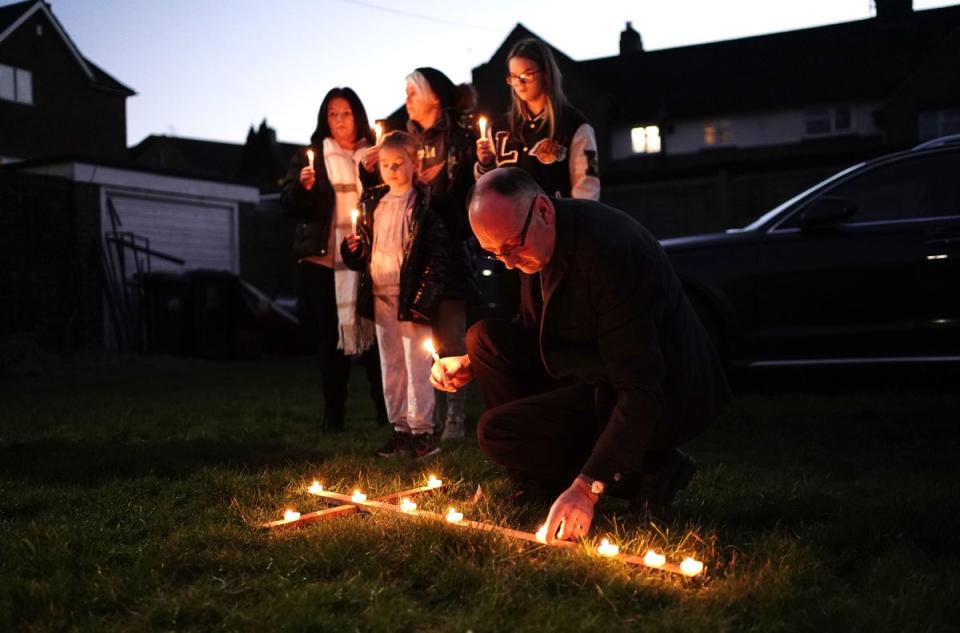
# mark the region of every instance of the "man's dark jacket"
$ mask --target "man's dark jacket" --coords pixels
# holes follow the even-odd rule
[[[716,417],[731,395],[719,360],[660,244],[642,225],[619,210],[588,200],[552,199],[556,212],[557,241],[551,261],[539,275],[521,275],[521,325],[540,328],[540,348],[544,365],[553,378],[595,384],[600,407],[611,412],[582,473],[607,482],[618,480],[619,474],[640,472],[644,450],[676,447],[696,435]],[[541,280],[543,303],[540,309]]]

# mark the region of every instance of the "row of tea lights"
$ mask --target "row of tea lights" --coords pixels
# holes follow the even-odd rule
[[[694,577],[702,573],[704,567],[703,562],[691,557],[687,557],[679,565],[681,572],[688,577]],[[652,568],[662,568],[666,563],[666,556],[651,549],[647,551],[643,559],[645,565]],[[597,548],[597,553],[602,556],[613,558],[618,556],[620,552],[619,546],[610,542],[607,538],[603,538]],[[417,508],[417,504],[407,497],[402,497],[398,503],[400,511],[407,514],[413,514]],[[450,507],[444,517],[447,522],[457,525],[463,521],[464,515],[454,507]],[[357,504],[367,501],[367,495],[362,493],[360,489],[355,489],[350,499]],[[300,517],[300,513],[289,508],[283,515],[285,521],[297,521]],[[437,488],[443,485],[442,481],[431,474],[428,478],[427,488]],[[318,494],[324,490],[323,486],[315,479],[307,490],[312,494]],[[547,527],[545,523],[536,533],[536,539],[542,543],[546,543],[546,533]]]

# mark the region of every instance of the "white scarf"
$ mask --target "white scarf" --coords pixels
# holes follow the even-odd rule
[[[350,210],[358,207],[361,185],[358,175],[358,164],[367,148],[361,148],[351,153],[340,148],[333,139],[328,137],[323,140],[323,158],[328,178],[335,192],[336,200],[334,215],[335,239],[333,253],[335,290],[339,328],[338,349],[349,355],[359,354],[369,348],[375,340],[375,329],[372,320],[357,316],[357,298],[360,274],[347,268],[340,255],[340,243],[352,231]]]

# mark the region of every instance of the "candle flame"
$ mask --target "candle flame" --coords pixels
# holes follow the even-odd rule
[[[299,519],[301,515],[300,513],[296,511],[291,509],[286,509],[283,514],[283,519],[286,521],[295,521]]]
[[[656,552],[653,550],[649,550],[644,557],[644,562],[647,566],[657,568],[661,567],[665,564],[666,560],[665,556]]]
[[[536,533],[535,536],[537,541],[542,543],[546,543],[547,531],[547,525],[543,524]]]
[[[357,209],[351,209],[350,214],[351,220],[355,222],[359,216],[359,210]]]
[[[357,502],[363,502],[367,500],[367,496],[360,491],[360,489],[355,489],[351,498],[352,501]]]
[[[619,555],[619,546],[610,543],[609,540],[604,538],[601,542],[597,549],[598,553],[603,556],[612,557]]]
[[[427,486],[430,488],[436,488],[441,486],[443,482],[431,473],[428,477]]]
[[[399,505],[402,512],[407,513],[411,513],[417,509],[417,503],[413,502],[408,498],[402,498]]]
[[[423,344],[423,348],[431,354],[436,356],[437,351],[431,338],[427,338]]]
[[[702,562],[690,557],[683,559],[680,565],[681,572],[686,576],[693,577],[702,573],[704,566]]]
[[[458,523],[463,520],[463,515],[460,511],[459,513],[454,507],[450,507],[446,515],[446,521],[453,523]]]
[[[377,144],[379,144],[382,138],[383,134],[383,127],[380,122],[376,122],[374,126],[374,132]]]
[[[485,138],[486,136],[487,120],[485,116],[480,116],[478,120],[478,124],[481,138]]]
[[[311,168],[314,166],[314,157],[315,155],[313,149],[307,149],[306,152],[307,157],[309,164]]]
[[[308,492],[312,494],[318,494],[323,491],[323,487],[318,480],[314,480],[308,489]]]

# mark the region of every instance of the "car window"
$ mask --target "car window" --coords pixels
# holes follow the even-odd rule
[[[855,212],[846,222],[851,223],[876,222],[960,215],[960,152],[945,152],[880,166],[823,191],[819,195],[842,198],[851,202]],[[798,225],[803,212],[794,214],[783,227],[792,227]]]

